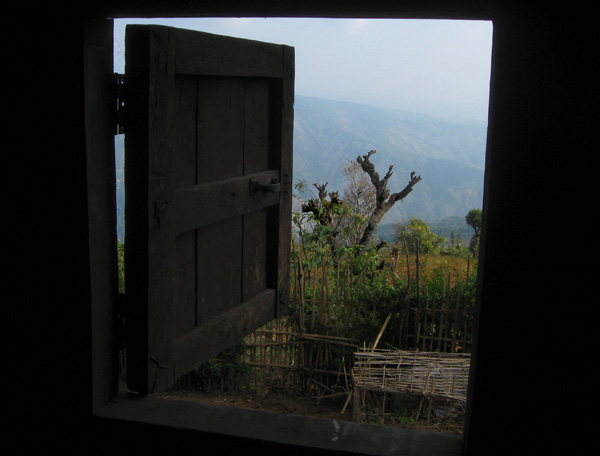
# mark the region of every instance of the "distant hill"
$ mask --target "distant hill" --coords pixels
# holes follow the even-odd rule
[[[394,173],[388,185],[392,192],[401,190],[408,182],[411,170],[423,177],[409,196],[395,205],[382,221],[382,226],[407,221],[412,216],[430,222],[456,217],[464,217],[470,209],[482,207],[485,150],[487,130],[486,124],[460,123],[415,113],[399,111],[359,104],[296,95],[294,129],[294,184],[303,179],[308,184],[328,182],[328,191],[343,190],[344,180],[341,170],[345,163],[367,153],[372,149],[378,150],[371,158],[381,176],[385,173],[390,165],[394,164]],[[124,240],[122,214],[124,205],[123,182],[123,136],[117,136],[115,140],[116,149],[118,238]]]
[[[423,178],[407,198],[398,203],[384,218],[382,223],[404,222],[413,217],[431,221],[466,215],[470,209],[482,207],[484,169],[487,126],[482,124],[457,122],[415,113],[398,111],[359,104],[335,101],[309,97],[296,96],[295,107],[294,150],[294,181],[305,180],[309,185],[328,182],[328,190],[342,190],[345,181],[340,171],[345,163],[367,153],[374,148],[378,152],[371,158],[381,176],[394,163],[394,173],[388,185],[392,192],[401,190],[408,182],[411,170]]]

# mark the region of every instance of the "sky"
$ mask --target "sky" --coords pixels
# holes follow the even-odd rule
[[[124,72],[124,32],[126,23],[151,23],[294,46],[295,50],[296,67],[295,94],[365,104],[444,117],[487,123],[492,41],[492,22],[486,21],[396,19],[256,18],[196,18],[156,19],[127,19],[115,20],[115,72]]]

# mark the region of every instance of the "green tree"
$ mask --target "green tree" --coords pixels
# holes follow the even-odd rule
[[[467,258],[465,257],[469,254],[469,250],[463,246],[460,231],[457,235],[452,229],[450,235],[450,240],[448,245],[443,249],[442,253],[453,256]]]
[[[313,241],[318,239],[323,242],[330,245],[334,249],[354,244],[353,240],[356,236],[355,230],[362,223],[358,217],[345,202],[340,199],[338,192],[328,192],[326,188],[328,184],[312,184],[318,191],[318,196],[314,194],[304,181],[299,181],[295,187],[305,196],[295,196],[301,204],[301,211],[293,213],[293,223],[298,228],[298,232],[302,237],[308,235]]]
[[[396,225],[396,241],[403,246],[410,253],[416,253],[417,249],[422,253],[437,254],[445,243],[445,237],[432,233],[428,225],[423,221],[417,218],[411,218],[409,222],[405,224],[400,224]]]
[[[468,212],[465,218],[466,218],[466,223],[474,229],[474,235],[471,239],[469,246],[469,249],[476,258],[478,256],[479,242],[480,231],[482,223],[482,211],[478,209],[473,209]]]
[[[478,209],[473,209],[468,212],[466,218],[466,223],[474,229],[475,234],[478,238],[482,222],[482,211]]]

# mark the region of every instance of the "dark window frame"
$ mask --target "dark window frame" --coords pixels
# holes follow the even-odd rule
[[[392,453],[401,449],[408,454],[460,454],[463,442],[467,437],[468,427],[463,436],[407,430],[400,430],[356,423],[347,423],[341,424],[327,420],[329,427],[321,419],[291,416],[278,416],[265,412],[251,412],[236,410],[237,416],[233,416],[230,410],[215,409],[197,404],[172,402],[150,397],[139,397],[117,392],[118,371],[115,367],[117,360],[101,360],[96,366],[101,375],[92,377],[93,414],[96,419],[113,423],[133,422],[147,425],[196,431],[203,435],[222,434],[241,441],[251,439],[259,444],[284,445],[299,448],[320,448],[324,450],[351,451],[365,454],[374,449],[372,443],[376,441],[381,451]],[[102,322],[106,330],[108,325],[112,325],[107,334],[100,337],[113,353],[117,336],[114,320],[106,320]],[[256,428],[256,422],[264,423],[274,419],[274,429]],[[332,433],[331,429],[354,437],[341,440]],[[97,303],[92,302],[92,317],[103,311]],[[213,421],[199,420],[199,413],[211,416]],[[289,429],[301,429],[308,432],[289,432]],[[477,19],[493,21],[490,17],[478,17]],[[326,429],[326,435],[319,433],[318,429]],[[98,85],[98,81],[92,78],[91,85]],[[368,442],[368,446],[361,445],[361,441]],[[86,128],[86,137],[91,132]],[[461,17],[457,19],[472,19]],[[89,71],[85,75],[87,80]]]

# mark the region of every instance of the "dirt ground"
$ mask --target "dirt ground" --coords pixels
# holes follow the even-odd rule
[[[156,395],[161,398],[175,400],[183,400],[207,404],[251,409],[290,414],[348,421],[352,421],[352,413],[351,406],[348,406],[343,414],[341,414],[346,397],[339,397],[335,400],[329,399],[318,399],[307,397],[299,397],[271,392],[265,395],[254,395],[238,393],[216,392],[204,392],[189,390],[180,389],[169,391]]]

